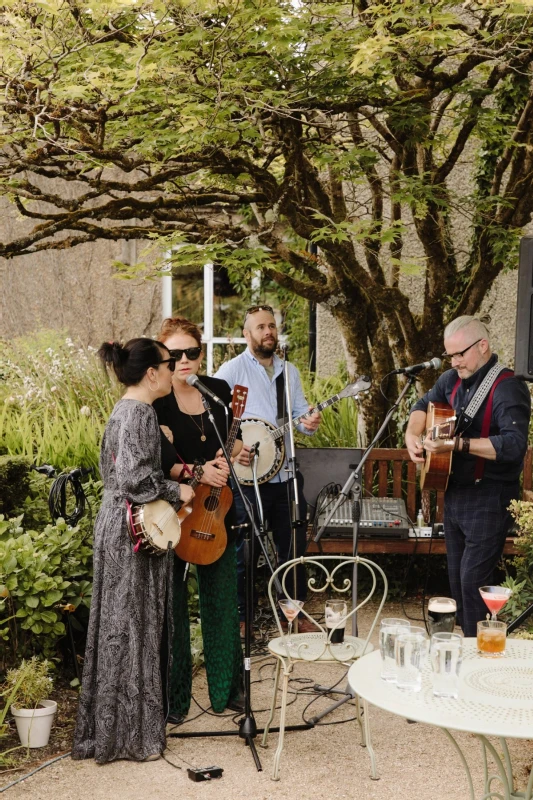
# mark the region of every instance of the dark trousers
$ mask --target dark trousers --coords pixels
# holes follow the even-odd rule
[[[488,610],[479,593],[479,587],[492,584],[494,571],[502,555],[506,537],[512,521],[508,508],[510,501],[519,497],[519,482],[506,484],[484,481],[474,486],[451,486],[445,494],[444,523],[449,578],[451,593],[457,604],[458,621],[466,637],[475,637],[477,632],[477,622],[486,618]]]
[[[275,544],[278,564],[274,567],[281,565],[293,557],[292,542],[291,508],[289,492],[292,497],[292,483],[266,483],[259,486],[265,521],[268,520]],[[237,568],[238,600],[240,620],[244,620],[245,593],[244,533],[241,529],[237,535]],[[306,579],[304,566],[299,566],[296,572],[297,578],[296,599],[306,600]],[[304,555],[306,548],[306,523],[296,528],[296,556]],[[246,523],[248,518],[238,491],[234,489],[234,507],[237,520],[236,524]],[[254,486],[242,486],[243,492],[252,506],[257,524],[259,524]],[[307,504],[302,492],[303,482],[302,475],[298,473],[300,512],[301,519],[305,520],[307,515]],[[253,533],[249,533],[252,540],[253,566],[253,579],[255,588],[255,572],[258,558],[262,550],[258,541],[254,541]],[[294,597],[291,579],[287,583],[288,594]],[[254,608],[257,602],[254,588]]]

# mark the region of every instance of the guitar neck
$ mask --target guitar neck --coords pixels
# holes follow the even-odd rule
[[[242,419],[234,417],[232,423],[227,440],[225,444],[225,448],[230,458],[235,444],[237,434]],[[219,497],[223,487],[219,487],[211,489],[210,495],[213,497]]]
[[[286,423],[272,432],[273,437],[276,439],[283,437],[288,432],[290,425],[297,426],[302,420],[310,417],[313,413],[321,411],[341,399],[339,394],[336,395],[310,409],[310,410]]]

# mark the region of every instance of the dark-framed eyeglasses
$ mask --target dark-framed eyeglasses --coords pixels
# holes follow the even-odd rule
[[[261,304],[263,305],[257,305],[249,307],[245,312],[244,321],[245,322],[249,315],[254,314],[260,311],[266,311],[274,316],[274,312],[273,308],[269,305]]]
[[[181,361],[184,353],[187,359],[191,361],[197,360],[200,356],[202,348],[198,346],[184,349],[173,349],[169,350],[171,355],[177,362]]]
[[[459,351],[451,354],[443,353],[441,357],[445,360],[451,361],[454,358],[462,358],[466,352],[472,348],[473,346],[482,341],[482,337],[467,347],[463,351]]]
[[[176,363],[176,358],[172,357],[171,358],[162,360],[156,365],[154,365],[154,367],[158,367],[162,364],[168,364],[168,368],[170,372],[174,372],[175,371]]]

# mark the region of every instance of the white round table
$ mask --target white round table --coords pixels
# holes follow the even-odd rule
[[[371,760],[373,777],[375,777],[375,758],[371,744],[367,703],[408,719],[437,726],[443,730],[457,751],[466,770],[472,800],[475,796],[470,771],[464,755],[450,730],[471,732],[481,741],[485,776],[485,790],[482,799],[497,798],[531,800],[533,793],[533,769],[525,793],[515,792],[511,761],[506,741],[507,738],[533,739],[533,641],[511,639],[507,641],[506,654],[501,658],[485,658],[478,655],[475,639],[465,639],[463,659],[459,680],[459,695],[458,699],[434,697],[432,690],[431,668],[426,661],[423,671],[421,692],[400,691],[395,684],[380,679],[381,659],[378,651],[365,655],[351,666],[348,673],[348,682],[353,691],[363,699],[365,711],[366,740]],[[503,752],[503,759],[488,740],[487,736],[498,736]],[[488,774],[487,751],[491,754],[498,771],[495,775]],[[499,783],[497,790],[491,787],[497,779]]]

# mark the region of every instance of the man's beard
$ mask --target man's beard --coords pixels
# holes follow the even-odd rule
[[[255,356],[262,358],[268,358],[272,356],[276,349],[278,343],[276,337],[272,341],[264,342],[258,342],[254,338],[252,341],[252,349]]]

